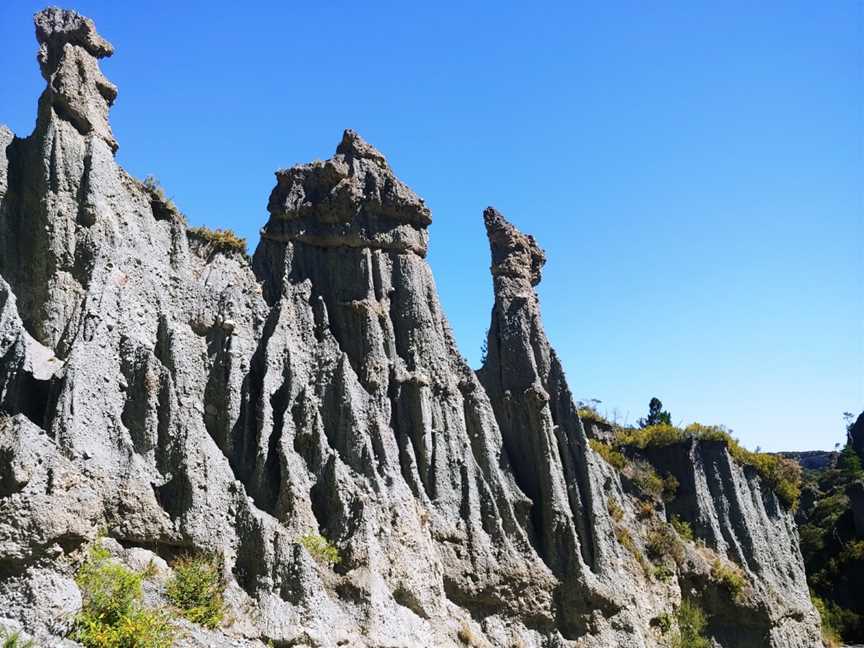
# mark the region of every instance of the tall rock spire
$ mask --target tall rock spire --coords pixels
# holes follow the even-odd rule
[[[483,214],[492,256],[491,270],[493,277],[504,276],[514,279],[528,281],[532,287],[538,285],[541,279],[541,270],[546,261],[545,253],[539,246],[533,236],[523,234],[507,221],[502,214],[492,207],[488,207]]]
[[[103,76],[97,60],[113,55],[113,46],[98,34],[93,21],[73,11],[52,7],[37,13],[34,19],[36,27],[36,36],[40,45],[38,57],[41,72],[48,84],[42,100],[53,109],[57,116],[73,124],[82,135],[94,134],[103,139],[115,152],[118,146],[108,121],[108,112],[117,95],[117,87]]]
[[[540,281],[545,255],[534,238],[520,232],[491,206],[483,212],[490,245],[495,301],[488,335],[486,360],[478,375],[492,403],[517,484],[532,499],[531,536],[538,553],[561,581],[557,594],[562,625],[576,633],[595,607],[611,609],[617,607],[613,600],[623,600],[622,593],[615,594],[615,580],[610,578],[608,543],[597,540],[610,530],[601,497],[594,492],[598,487],[589,477],[587,440],[580,423],[560,364],[546,337],[540,317],[539,304],[534,288]]]
[[[35,338],[64,355],[68,352],[68,342],[80,323],[81,307],[89,272],[93,270],[98,238],[116,236],[117,201],[123,193],[124,176],[113,158],[118,146],[109,122],[109,109],[117,95],[117,89],[101,72],[98,60],[114,53],[112,45],[98,34],[93,22],[73,11],[53,7],[39,12],[34,17],[39,66],[47,84],[40,98],[35,130],[29,138],[15,138],[5,149],[8,181],[18,186],[0,198],[0,271],[18,295],[19,314]]]

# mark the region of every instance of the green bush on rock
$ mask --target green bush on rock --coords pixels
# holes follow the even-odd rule
[[[715,560],[712,566],[711,573],[712,579],[726,589],[733,597],[737,597],[741,592],[747,583],[746,578],[740,570],[733,566],[724,564],[719,560]]]
[[[707,620],[703,611],[696,603],[684,599],[675,614],[678,627],[678,632],[670,644],[671,648],[711,648],[712,644],[710,640],[705,634]]]
[[[332,566],[341,562],[341,556],[337,548],[321,535],[313,534],[308,534],[300,537],[299,542],[309,553],[316,561]]]
[[[627,460],[622,453],[612,447],[612,446],[597,439],[591,438],[588,441],[590,447],[598,454],[609,464],[618,470],[623,470],[627,464]]]
[[[142,587],[143,575],[112,560],[108,551],[97,544],[91,547],[87,558],[75,578],[83,597],[83,608],[75,617],[72,638],[88,648],[168,648],[173,645],[175,633],[167,615],[160,611],[145,608],[142,604]]]
[[[671,527],[664,524],[652,528],[648,533],[646,541],[646,550],[649,558],[655,561],[661,561],[669,558],[673,560],[676,564],[681,565],[684,560],[684,549],[680,539],[673,531]]]
[[[680,517],[676,515],[671,518],[671,524],[674,529],[683,540],[692,542],[694,540],[694,534],[691,525]]]
[[[224,616],[225,610],[223,595],[225,586],[219,558],[214,554],[193,556],[189,555],[178,558],[172,565],[174,573],[166,588],[166,594],[181,615],[190,621],[208,628],[215,628],[220,624]]]

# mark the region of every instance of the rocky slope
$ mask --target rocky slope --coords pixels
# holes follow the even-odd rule
[[[810,604],[793,516],[753,471],[736,464],[722,444],[695,442],[627,459],[640,470],[674,476],[680,486],[664,500],[641,491],[629,470],[612,467],[588,442],[602,432],[579,419],[561,366],[543,331],[536,292],[544,257],[534,238],[521,234],[492,208],[484,214],[491,247],[495,300],[485,365],[475,374],[457,350],[426,260],[431,213],[422,200],[396,178],[382,154],[348,130],[331,159],[279,171],[268,205],[270,217],[253,258],[188,231],[183,218],[159,190],[130,176],[113,160],[117,145],[107,115],[118,90],[101,74],[97,60],[113,52],[90,21],[70,11],[48,9],[35,16],[40,66],[46,81],[33,134],[25,139],[0,131],[0,617],[45,641],[67,633],[82,596],[72,578],[87,546],[104,530],[117,559],[140,563],[142,553],[169,559],[184,551],[217,551],[223,558],[232,615],[219,631],[188,634],[181,644],[317,646],[660,646],[674,634],[674,611],[684,597],[698,602],[710,616],[709,633],[723,646],[820,646],[818,617]],[[318,533],[339,548],[342,559],[334,568],[316,561],[297,539]],[[729,592],[715,574],[718,564],[741,573],[747,584],[739,594]],[[692,524],[694,542],[669,530],[673,513]],[[657,535],[668,539],[669,555],[657,550]]]

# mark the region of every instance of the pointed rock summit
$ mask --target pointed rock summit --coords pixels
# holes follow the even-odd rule
[[[424,201],[396,177],[383,155],[352,130],[346,130],[334,156],[328,160],[299,165],[276,172],[277,184],[271,194],[268,206],[271,217],[264,234],[265,238],[284,241],[299,240],[323,246],[369,247],[413,252],[425,257],[428,244],[427,228],[431,221],[431,213]]]
[[[491,271],[494,276],[505,276],[517,279],[527,279],[532,286],[539,285],[541,278],[541,270],[546,261],[545,253],[539,246],[533,236],[523,234],[507,221],[502,214],[492,207],[488,207],[484,212],[484,221],[489,239],[492,256],[492,262]]]
[[[51,107],[58,117],[70,122],[83,135],[94,133],[105,141],[115,152],[118,146],[108,122],[108,111],[117,96],[117,87],[106,79],[101,72],[97,60],[113,55],[113,46],[96,32],[94,22],[74,12],[53,7],[40,12],[35,15],[36,35],[40,46],[38,57],[41,71],[48,84],[42,101]]]

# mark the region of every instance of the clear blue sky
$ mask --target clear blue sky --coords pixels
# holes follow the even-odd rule
[[[264,2],[136,3],[81,0],[72,7],[91,17],[118,51],[102,68],[121,90],[112,115],[121,163],[136,176],[155,174],[194,224],[233,228],[256,244],[275,168],[331,156],[344,128],[353,127],[385,154],[397,172],[433,209],[430,258],[444,305],[464,354],[476,367],[492,301],[488,251],[480,214],[492,204],[543,244],[549,257],[540,291],[546,330],[563,360],[575,396],[602,399],[602,408],[634,421],[658,395],[679,422],[725,423],[749,446],[776,449],[829,448],[843,437],[841,412],[864,410],[864,5],[859,1],[706,2],[478,3]],[[0,4],[0,119],[23,136],[31,131],[42,81],[38,73],[31,16],[42,4],[19,0]]]

